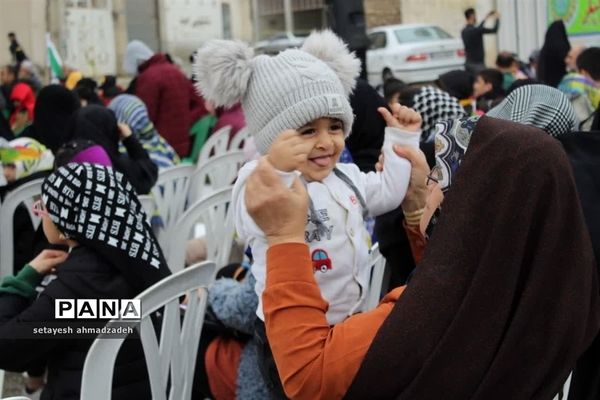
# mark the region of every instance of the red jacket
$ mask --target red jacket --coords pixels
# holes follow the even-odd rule
[[[29,85],[20,82],[16,84],[11,91],[10,100],[14,105],[16,107],[10,117],[10,121],[11,127],[15,122],[17,112],[28,111],[28,117],[29,121],[33,121],[34,114],[35,100],[35,95],[32,89]]]
[[[137,68],[139,72],[136,85],[136,94],[147,106],[149,116],[159,133],[167,140],[180,156],[187,156],[189,152],[190,139],[189,130],[192,124],[206,112],[203,100],[196,94],[192,84],[176,65],[171,64],[163,54],[156,54]]]

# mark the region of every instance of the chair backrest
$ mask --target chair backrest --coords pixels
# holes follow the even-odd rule
[[[228,263],[235,231],[231,204],[232,186],[211,193],[191,205],[179,219],[176,225],[177,229],[171,233],[169,246],[171,250],[167,259],[171,271],[175,272],[184,268],[185,260],[185,247],[188,240],[192,237],[193,231],[197,224],[204,225],[206,243],[207,247],[207,260],[214,261],[219,269]]]
[[[138,199],[142,205],[142,209],[143,208],[145,213],[148,220],[149,222],[154,212],[155,207],[156,209],[156,204],[154,204],[154,199],[151,195],[147,194],[143,194],[138,196]]]
[[[204,262],[189,267],[160,281],[136,297],[141,300],[142,316],[138,329],[144,351],[153,400],[166,400],[167,384],[170,388],[169,399],[190,400],[197,354],[207,301],[207,287],[215,280],[216,268],[214,262]],[[112,385],[115,360],[124,339],[106,338],[99,338],[94,341],[87,355],[84,365],[80,398],[88,400],[105,400],[111,398]],[[160,337],[156,336],[151,314],[162,308],[162,323]],[[187,294],[187,306],[182,322],[179,298]],[[109,324],[123,322],[114,319]]]
[[[243,148],[244,143],[247,138],[251,137],[251,133],[247,127],[245,127],[241,129],[233,136],[229,145],[229,149],[232,150],[242,150]]]
[[[0,230],[0,277],[13,274],[13,268],[14,256],[13,251],[14,239],[13,224],[14,214],[18,206],[23,203],[26,206],[34,228],[36,230],[42,220],[32,213],[31,208],[35,196],[41,195],[41,187],[44,179],[36,179],[24,184],[7,194],[0,208],[0,221],[2,221],[2,227]]]
[[[378,304],[380,300],[384,277],[386,261],[379,251],[379,243],[375,243],[371,248],[370,253],[369,263],[372,267],[371,278],[369,289],[366,302],[365,311],[374,309]]]
[[[152,189],[152,196],[162,222],[162,226],[158,232],[158,240],[166,257],[169,251],[168,245],[170,236],[173,230],[176,229],[175,224],[185,209],[186,202],[191,175],[195,168],[193,165],[178,165],[160,171],[156,184]]]
[[[197,165],[200,166],[204,163],[210,158],[222,154],[226,152],[229,141],[229,137],[231,130],[231,126],[224,126],[224,127],[211,134],[206,141],[202,147],[200,154],[197,161]]]
[[[188,203],[191,204],[203,197],[215,191],[229,186],[233,184],[237,176],[239,170],[245,162],[245,157],[243,151],[229,151],[224,154],[212,157],[202,165],[198,165],[191,178],[188,199]]]

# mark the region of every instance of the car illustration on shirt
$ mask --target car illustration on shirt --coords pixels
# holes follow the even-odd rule
[[[319,271],[323,273],[327,272],[327,271],[332,269],[331,259],[329,258],[327,252],[321,249],[317,249],[312,252],[311,257],[312,262],[314,271]]]

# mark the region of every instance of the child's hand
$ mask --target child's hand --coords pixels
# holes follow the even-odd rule
[[[298,167],[307,161],[308,155],[313,147],[312,141],[304,139],[297,130],[286,130],[281,133],[271,146],[268,152],[267,157],[268,160],[278,171],[291,172],[300,168]]]
[[[412,109],[397,103],[391,106],[392,110],[391,114],[386,108],[382,107],[378,108],[378,110],[386,122],[387,126],[413,132],[419,131],[421,129],[422,119],[419,113]]]

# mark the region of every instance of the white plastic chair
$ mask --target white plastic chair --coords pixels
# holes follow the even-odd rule
[[[365,312],[373,309],[379,304],[384,278],[386,261],[379,251],[379,243],[375,243],[371,248],[370,253],[369,263],[372,267],[371,279],[365,307]]]
[[[202,262],[172,275],[155,284],[136,297],[141,299],[142,311],[142,318],[138,328],[145,356],[153,399],[158,400],[166,400],[167,387],[169,383],[170,391],[168,398],[174,400],[186,400],[191,398],[191,393],[197,354],[208,296],[207,287],[215,280],[216,268],[214,262]],[[87,355],[84,365],[81,390],[81,399],[92,400],[105,400],[111,398],[112,385],[115,360],[124,339],[100,338],[94,341]],[[151,314],[164,306],[160,338],[156,337]],[[187,304],[183,322],[180,322],[181,310],[179,298],[187,294]],[[108,324],[120,321],[114,320]]]
[[[151,218],[154,212],[156,206],[154,200],[154,198],[150,195],[138,195],[138,200],[140,201],[142,208],[146,214],[148,222]]]
[[[187,241],[193,237],[192,233],[196,225],[200,223],[204,225],[207,248],[207,259],[214,261],[219,269],[228,263],[235,231],[231,207],[230,205],[232,192],[232,187],[227,187],[202,198],[190,206],[180,218],[176,224],[177,228],[171,233],[169,246],[170,250],[167,260],[171,271],[176,272],[184,268],[185,262],[185,249]]]
[[[251,133],[246,126],[237,132],[232,139],[229,145],[229,149],[232,151],[238,150],[242,150],[243,148],[244,143],[247,138],[251,137]]]
[[[206,162],[210,158],[227,152],[227,148],[229,141],[229,137],[231,130],[231,126],[226,126],[211,134],[206,141],[202,147],[196,164],[200,166]]]
[[[167,256],[169,252],[169,239],[176,228],[175,224],[185,209],[191,175],[195,168],[193,165],[179,165],[165,169],[160,172],[156,183],[152,190],[152,196],[162,222],[162,226],[158,231],[158,239],[164,254]]]
[[[199,165],[192,175],[189,191],[188,200],[188,204],[192,204],[199,199],[215,191],[232,185],[236,178],[239,170],[245,162],[245,157],[243,151],[228,151],[227,153],[212,157],[202,165]]]
[[[14,242],[13,221],[15,211],[20,204],[24,203],[29,213],[34,229],[39,226],[41,219],[35,216],[31,210],[31,207],[34,201],[34,197],[40,195],[43,179],[37,179],[24,184],[7,194],[0,208],[0,221],[2,221],[2,229],[0,229],[0,277],[2,277],[13,274],[13,265],[14,259],[13,248]]]

